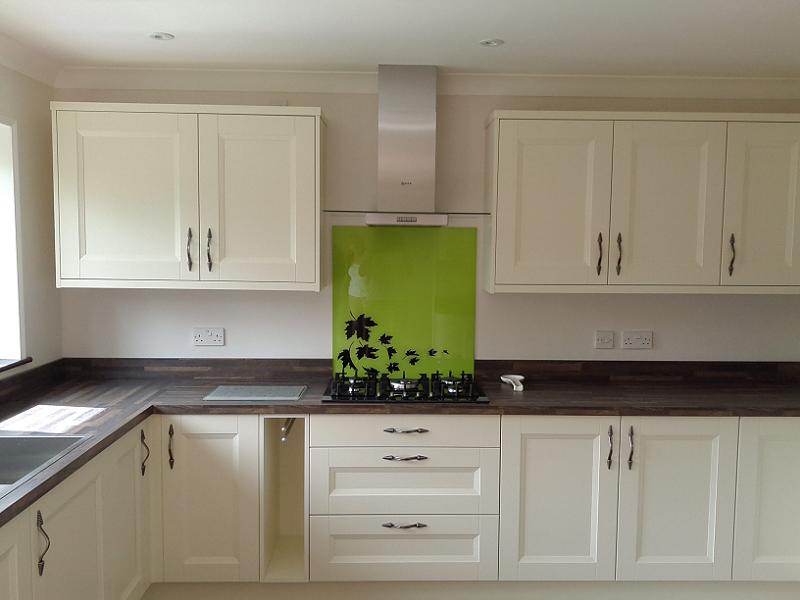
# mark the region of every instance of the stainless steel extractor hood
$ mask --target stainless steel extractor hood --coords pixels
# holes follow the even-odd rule
[[[447,225],[447,215],[435,213],[435,190],[437,69],[433,66],[412,66],[380,65],[378,72],[379,105],[378,110],[378,212],[367,214],[367,225]]]

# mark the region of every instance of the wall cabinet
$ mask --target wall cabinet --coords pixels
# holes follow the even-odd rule
[[[736,514],[733,578],[739,580],[800,581],[800,521],[797,508],[800,504],[800,418],[742,418],[740,427]]]
[[[32,557],[30,545],[30,533],[27,513],[23,513],[0,528],[0,598],[7,600],[28,600],[32,599],[31,582],[31,571]]]
[[[613,580],[615,576],[617,503],[620,448],[620,417],[569,417],[505,416],[503,420],[501,480],[500,543],[500,580]]]
[[[731,123],[728,127],[727,166],[723,236],[722,282],[726,285],[800,285],[800,123]]]
[[[617,578],[623,580],[729,580],[731,575],[738,419],[734,417],[718,418],[693,417],[679,418],[657,417],[624,417],[621,423],[625,437],[623,456],[627,456],[620,468]]]
[[[321,115],[319,110],[278,107],[222,107],[53,103],[57,282],[62,287],[131,287],[319,290],[320,168]]]
[[[259,581],[259,418],[255,415],[185,415],[164,417],[162,421],[163,473],[163,512],[165,581]]]
[[[487,128],[487,210],[492,218],[485,250],[486,289],[491,292],[722,293],[800,293],[799,236],[800,125],[796,116],[657,113],[591,113],[494,111]]]

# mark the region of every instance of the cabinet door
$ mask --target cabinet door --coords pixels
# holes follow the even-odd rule
[[[613,580],[616,548],[616,520],[620,445],[619,417],[545,417],[511,416],[502,419],[501,509],[500,528],[500,580]]]
[[[244,115],[199,115],[201,224],[204,258],[201,267],[201,278],[212,280],[278,282],[315,282],[317,278],[317,246],[319,209],[317,201],[315,117]]]
[[[733,417],[717,418],[692,417],[680,418],[622,418],[622,429],[626,437],[623,454],[632,458],[624,460],[620,470],[619,515],[617,578],[624,580],[730,580],[731,572],[738,419]]]
[[[145,481],[148,477],[147,465],[142,469],[147,452],[144,447],[147,442],[146,425],[142,423],[116,442],[101,454],[103,476],[102,497],[103,571],[105,600],[128,600],[141,598],[150,583],[149,506]]]
[[[32,507],[29,513],[29,531],[31,535],[33,586],[33,599],[38,600],[104,600],[104,585],[102,575],[103,554],[101,473],[98,461],[93,460],[48,493]],[[36,567],[40,556],[44,562],[41,572]],[[37,514],[41,514],[41,527],[37,523]],[[45,534],[49,536],[50,546],[48,550]]]
[[[610,121],[528,121],[500,120],[496,220],[496,284],[603,284],[607,282],[612,143],[613,127]]]
[[[742,418],[740,427],[739,460],[736,503],[736,532],[733,577],[738,580],[753,580],[796,581],[800,580],[800,482],[800,418]]]
[[[197,115],[174,114],[58,111],[57,122],[58,234],[60,250],[60,276],[67,279],[178,280],[199,278],[197,179]],[[188,263],[188,255],[193,256],[193,264]]]
[[[800,285],[800,124],[780,123],[731,123],[728,127],[728,156],[727,160],[723,241],[722,283],[734,285]]]
[[[623,284],[715,285],[719,283],[725,159],[726,123],[682,122],[616,122],[614,128],[614,143],[611,224],[610,283]]]
[[[165,581],[259,581],[258,417],[229,415],[192,416],[164,417],[162,443],[166,450],[163,471],[163,510]]]
[[[4,600],[31,600],[31,565],[33,561],[30,546],[30,535],[28,517],[26,512],[0,527],[0,597]]]

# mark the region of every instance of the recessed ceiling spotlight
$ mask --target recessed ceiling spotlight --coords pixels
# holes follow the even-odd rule
[[[488,39],[484,39],[479,42],[480,45],[486,47],[497,47],[502,45],[506,42],[504,40],[497,38],[492,38]]]
[[[167,32],[155,32],[148,36],[155,40],[164,41],[169,41],[174,39],[175,35],[171,33]]]

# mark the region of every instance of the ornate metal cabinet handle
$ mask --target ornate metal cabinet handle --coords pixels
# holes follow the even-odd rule
[[[383,429],[384,432],[389,433],[410,434],[415,433],[420,434],[429,432],[429,430],[424,428],[399,429],[392,427]]]
[[[146,464],[150,456],[150,449],[146,441],[146,437],[143,428],[140,432],[140,437],[141,445],[145,448],[146,454],[142,461],[141,466],[141,475],[144,476],[146,471]]]
[[[623,252],[622,245],[622,235],[620,231],[617,238],[618,254],[618,260],[616,264],[616,274],[619,276],[621,272],[621,265]]]
[[[602,232],[600,232],[597,239],[599,252],[598,260],[596,268],[597,273],[598,277],[602,271],[603,247],[603,239]]]
[[[627,461],[628,469],[631,470],[633,465],[634,447],[635,449],[634,442],[634,429],[631,425],[628,436],[629,441],[630,449],[629,455]]]
[[[734,266],[736,258],[736,248],[735,244],[736,244],[735,234],[732,233],[730,237],[729,242],[732,254],[728,269],[729,276],[733,276],[732,275],[734,271]]]
[[[422,455],[415,455],[403,457],[392,455],[382,456],[382,460],[393,461],[401,461],[405,462],[410,461],[420,461],[427,460],[429,457]]]
[[[608,437],[609,449],[607,459],[607,467],[609,471],[612,467],[613,447],[613,425],[610,425],[608,431]]]
[[[44,559],[51,546],[51,540],[44,528],[44,520],[41,511],[37,511],[36,523],[39,533],[45,538],[46,544],[45,548],[39,556],[38,565],[38,572],[39,576],[43,576],[45,565]]]
[[[210,226],[207,233],[207,263],[209,272],[212,270],[213,264],[211,252],[212,232]]]
[[[191,273],[193,266],[193,262],[191,254],[191,244],[193,237],[192,230],[189,226],[187,236],[187,244],[186,248],[188,269]]]
[[[168,445],[168,449],[169,463],[170,469],[173,469],[175,461],[173,453],[173,446],[174,428],[172,424],[171,424],[168,431],[169,438]]]
[[[385,528],[392,529],[402,529],[400,530],[419,528],[426,528],[427,524],[419,522],[408,524],[402,525],[398,525],[392,522],[388,522],[380,525]]]

